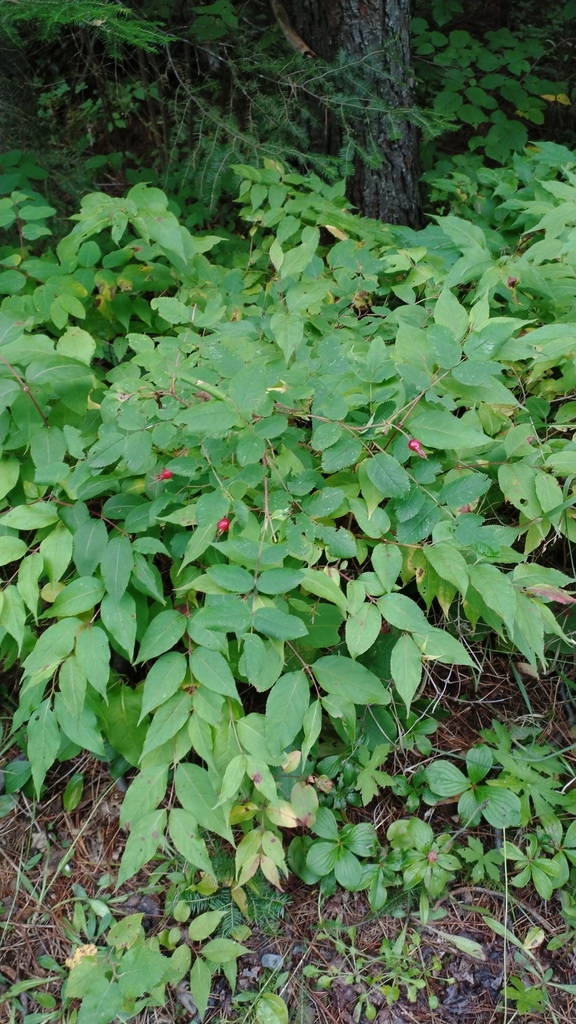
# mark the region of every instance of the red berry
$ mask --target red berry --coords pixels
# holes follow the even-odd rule
[[[162,480],[167,480],[172,479],[174,474],[171,470],[164,468],[166,469],[162,469],[158,475],[157,479]]]
[[[217,529],[218,533],[225,533],[229,530],[231,523],[228,517],[224,517],[218,521],[217,525]]]
[[[416,453],[423,458],[427,458],[422,446],[421,442],[414,438],[408,441],[408,448],[412,451]]]

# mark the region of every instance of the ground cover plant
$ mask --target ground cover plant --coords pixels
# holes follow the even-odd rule
[[[5,735],[3,815],[13,814],[20,795],[41,800],[51,773],[86,750],[130,782],[119,817],[128,837],[115,881],[119,887],[166,857],[180,858],[169,909],[176,923],[147,938],[140,911],[118,922],[105,902],[77,924],[61,997],[79,1024],[128,1018],[163,1001],[165,988],[187,977],[200,1016],[206,1011],[214,972],[223,972],[233,990],[245,932],[221,904],[201,905],[224,886],[246,920],[254,884],[282,891],[289,869],[328,898],[340,887],[365,894],[371,915],[381,914],[392,898],[416,899],[422,924],[434,922],[435,904],[455,878],[533,886],[544,901],[561,891],[567,929],[560,945],[573,943],[575,842],[569,744],[558,751],[534,724],[515,730],[494,722],[463,755],[432,746],[443,705],[421,696],[434,674],[462,669],[479,688],[487,651],[520,656],[527,674],[517,679],[530,711],[530,678],[571,657],[576,444],[573,439],[576,310],[574,258],[576,156],[562,147],[545,143],[528,149],[505,168],[432,180],[442,211],[423,232],[361,219],[347,208],[342,186],[291,173],[270,160],[264,167],[239,166],[239,230],[194,234],[180,222],[178,206],[160,190],[140,182],[123,197],[87,194],[70,233],[50,246],[50,208],[23,187],[2,199],[6,241],[1,251],[0,368],[0,554],[4,582],[0,612],[0,651],[5,667],[22,670],[13,717]],[[405,980],[390,967],[387,996],[420,991],[405,966],[415,939],[407,932],[385,952]],[[248,1010],[263,1024],[289,1019],[286,1003],[270,984]],[[402,809],[385,829],[352,814],[390,791]],[[557,981],[539,974],[526,995],[519,975],[505,998],[533,1008]],[[439,831],[416,813],[447,802],[456,816]],[[72,773],[62,799],[68,812],[81,801],[83,773]],[[497,849],[466,834],[481,823],[507,835]],[[416,749],[422,761],[414,773],[394,771],[395,752]],[[531,948],[491,917],[530,964]],[[27,1021],[60,1020],[61,1009],[48,1005]]]

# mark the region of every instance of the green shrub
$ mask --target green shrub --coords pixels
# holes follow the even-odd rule
[[[35,793],[40,794],[49,768],[82,749],[139,771],[125,798],[121,822],[130,832],[118,877],[122,884],[169,842],[194,866],[212,876],[206,833],[233,843],[232,825],[245,831],[235,855],[240,885],[259,869],[277,886],[286,867],[279,829],[313,824],[319,801],[306,781],[318,754],[362,746],[370,707],[370,727],[417,699],[424,673],[437,662],[476,667],[481,636],[491,632],[502,650],[518,650],[533,667],[545,664],[547,641],[569,643],[550,606],[571,601],[563,589],[571,577],[546,565],[545,548],[556,537],[574,538],[576,445],[572,439],[576,298],[573,254],[576,187],[572,170],[559,182],[551,154],[532,152],[513,172],[505,171],[506,198],[481,227],[451,214],[419,233],[362,220],[348,211],[340,189],[284,172],[279,166],[240,167],[243,232],[231,238],[192,234],[177,221],[161,191],[139,183],[122,199],[95,192],[85,197],[72,232],[43,256],[7,245],[0,255],[11,276],[1,314],[0,554],[5,573],[0,614],[0,651],[6,665],[21,664],[23,673],[13,731],[25,730]],[[544,180],[524,184],[529,167],[537,167]]]

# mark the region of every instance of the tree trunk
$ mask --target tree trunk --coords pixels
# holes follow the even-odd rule
[[[392,109],[411,108],[414,102],[410,47],[410,0],[290,0],[286,7],[295,30],[318,57],[331,63],[341,51],[357,64],[356,73],[361,69],[361,62],[373,55],[366,65],[366,77],[371,82],[370,63],[381,71],[370,85],[380,100]],[[419,179],[419,141],[417,127],[403,118],[391,129],[390,120],[385,113],[367,111],[366,118],[356,118],[354,130],[355,140],[364,151],[376,150],[380,158],[380,167],[369,166],[359,155],[354,158],[355,171],[348,184],[348,196],[362,214],[388,222],[419,227],[421,222]],[[333,118],[327,118],[323,143],[324,152],[336,155],[344,142],[342,130]]]

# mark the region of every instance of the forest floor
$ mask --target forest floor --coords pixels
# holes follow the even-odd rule
[[[290,876],[283,916],[272,922],[248,921],[252,933],[243,942],[251,951],[239,959],[237,991],[233,997],[224,978],[216,976],[205,1022],[217,1024],[253,1021],[253,995],[264,988],[283,995],[297,1024],[369,1024],[444,1024],[472,1020],[480,1024],[516,1019],[567,1024],[575,1019],[573,996],[553,987],[553,983],[576,986],[576,959],[570,943],[550,952],[548,942],[566,931],[557,896],[543,902],[533,888],[512,889],[485,879],[478,885],[457,883],[440,899],[431,899],[428,925],[421,926],[417,899],[411,903],[403,893],[397,909],[390,903],[382,914],[371,917],[365,894],[340,891],[322,903],[316,890]],[[55,965],[62,967],[77,942],[75,906],[91,898],[109,905],[114,918],[140,912],[148,936],[174,924],[166,910],[171,865],[164,860],[162,877],[154,861],[116,892],[113,881],[127,835],[117,824],[126,781],[112,781],[105,764],[84,755],[53,770],[44,799],[34,806],[21,792],[16,810],[0,821],[0,975],[0,1021],[20,1024],[28,1013],[33,1021],[40,1008],[29,993],[19,995],[20,1009],[1,999],[6,987],[30,978],[38,978],[38,991],[52,993],[58,1007],[61,978],[43,986],[40,979],[54,975]],[[447,755],[466,751],[495,717],[505,723],[540,723],[547,741],[563,749],[574,743],[574,716],[552,676],[530,687],[530,713],[504,661],[486,667],[478,693],[467,693],[468,680],[455,674],[431,685],[447,714],[434,737],[434,747]],[[143,1010],[137,1024],[177,1024],[198,1020],[188,989],[182,985],[168,991],[166,1007]],[[364,810],[349,809],[353,820],[372,820],[382,840],[391,821],[405,814],[397,799],[386,796]],[[420,810],[436,830],[456,831],[455,803]],[[82,802],[70,814],[63,809],[62,794],[70,775],[84,773]],[[517,1004],[506,1006],[504,987],[512,974],[519,978],[528,994],[523,1013]],[[487,845],[501,841],[486,824],[472,832]],[[480,944],[475,957],[459,950],[452,937]],[[551,982],[545,1004],[539,1002],[537,974]],[[496,934],[486,918],[500,923],[501,934]],[[416,763],[422,757],[414,752],[402,756]],[[406,760],[395,769],[407,771]]]

